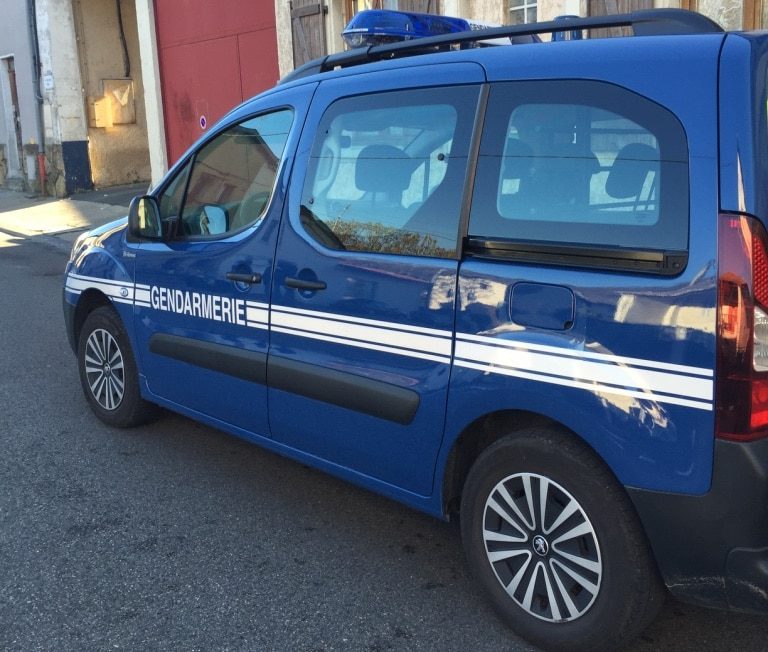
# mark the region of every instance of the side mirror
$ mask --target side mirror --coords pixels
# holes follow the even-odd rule
[[[159,240],[163,238],[162,221],[161,223],[159,207],[156,200],[150,196],[140,196],[133,199],[130,204],[128,219],[128,235],[136,240],[148,239]]]
[[[203,206],[200,218],[200,230],[201,234],[219,235],[225,233],[228,228],[228,215],[226,210],[220,206],[212,205]]]

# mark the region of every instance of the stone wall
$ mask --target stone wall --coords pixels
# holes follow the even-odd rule
[[[697,7],[697,11],[713,19],[724,28],[730,30],[737,30],[742,28],[743,18],[743,11],[744,5],[742,0],[698,0]]]

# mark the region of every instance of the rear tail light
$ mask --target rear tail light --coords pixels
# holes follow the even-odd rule
[[[768,235],[760,222],[746,215],[721,215],[719,229],[719,266],[716,413],[718,437],[738,441],[748,441],[768,436]]]

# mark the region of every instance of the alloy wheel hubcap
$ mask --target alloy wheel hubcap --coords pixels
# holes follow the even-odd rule
[[[85,371],[88,384],[92,395],[99,405],[103,408],[111,411],[117,409],[122,401],[125,389],[124,362],[122,354],[116,341],[110,333],[103,329],[96,329],[91,333],[86,341],[85,350]]]
[[[594,528],[584,510],[574,497],[560,485],[546,477],[535,473],[521,473],[506,477],[492,489],[485,504],[483,519],[483,537],[487,558],[497,578],[509,596],[529,615],[550,622],[565,622],[577,619],[588,611],[598,594],[603,572],[600,549]]]

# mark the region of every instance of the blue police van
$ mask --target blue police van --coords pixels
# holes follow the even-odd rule
[[[726,32],[704,17],[676,9],[567,21],[571,35],[618,26],[626,37],[540,40],[534,34],[563,34],[560,21],[369,45],[305,64],[276,87],[234,109],[185,154],[151,193],[133,201],[128,218],[92,231],[77,240],[65,272],[64,312],[85,395],[95,414],[108,425],[126,427],[147,421],[161,405],[442,518],[459,517],[469,567],[512,630],[541,647],[557,650],[614,649],[635,637],[656,615],[665,592],[699,604],[762,613],[768,611],[768,119],[768,34]],[[514,46],[483,46],[489,39],[512,39]]]

